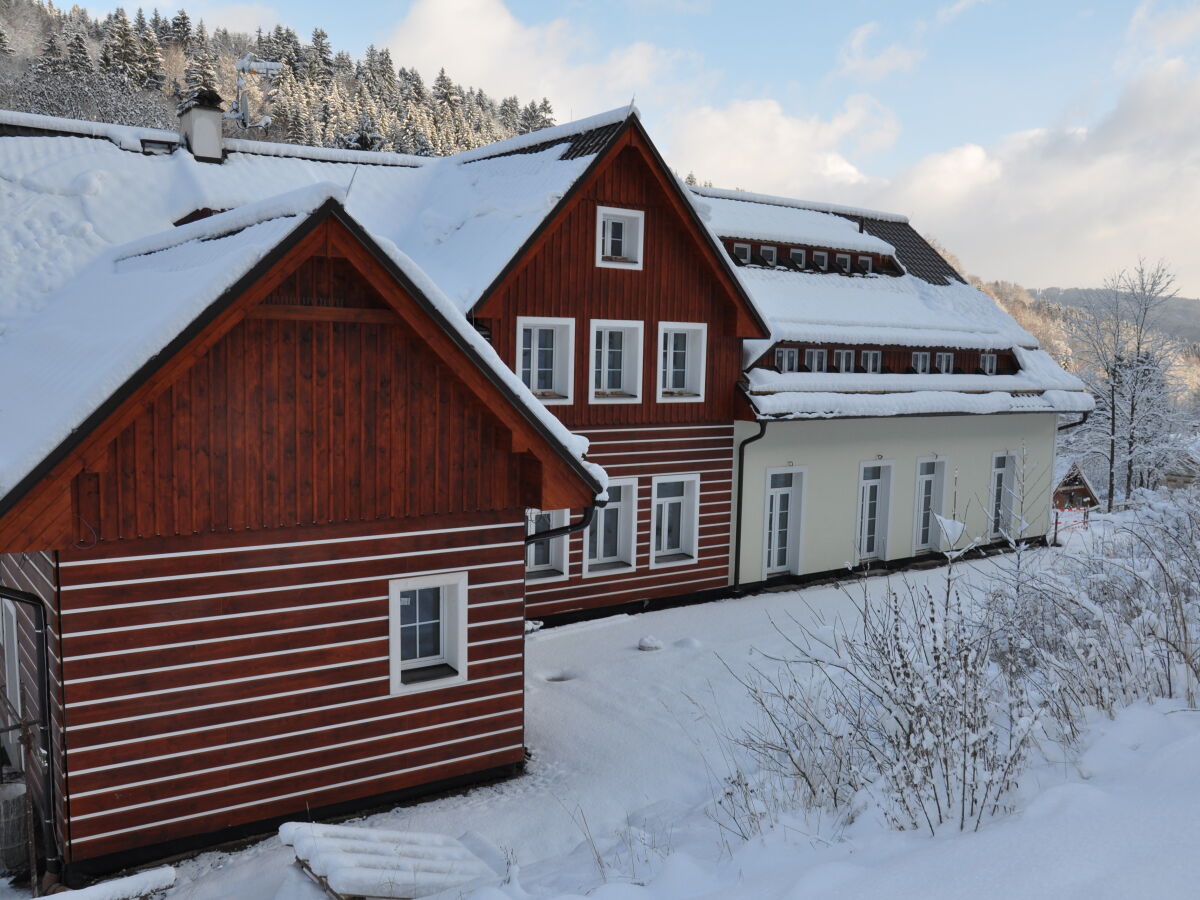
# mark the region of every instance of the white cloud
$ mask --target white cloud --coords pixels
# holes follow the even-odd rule
[[[1164,52],[1186,44],[1200,36],[1200,7],[1192,2],[1171,4],[1163,10],[1155,0],[1143,0],[1134,11],[1128,27],[1128,36],[1136,42],[1144,44],[1157,51]]]
[[[940,7],[935,14],[934,19],[937,24],[943,25],[948,23],[972,8],[988,1],[986,0],[958,0],[956,2]]]
[[[895,72],[912,70],[923,57],[924,51],[897,43],[891,44],[872,56],[867,46],[880,27],[878,22],[868,22],[856,28],[838,51],[839,73],[868,81],[875,81]]]

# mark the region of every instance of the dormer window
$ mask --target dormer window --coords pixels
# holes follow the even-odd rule
[[[776,366],[780,372],[796,372],[799,368],[799,351],[795,348],[778,348],[776,351]]]
[[[597,266],[640,270],[643,266],[644,223],[644,211],[597,207]]]
[[[935,361],[938,372],[944,374],[952,374],[954,369],[954,354],[950,352],[940,352],[936,354]]]
[[[733,256],[739,261],[744,264],[750,263],[751,259],[751,245],[744,243],[735,243],[733,246]]]
[[[763,259],[768,266],[775,266],[777,258],[777,247],[764,245],[760,247],[760,252]]]
[[[916,374],[928,374],[930,370],[930,353],[925,351],[921,351],[912,353],[912,366]]]
[[[828,253],[824,251],[813,251],[813,263],[815,267],[821,271],[828,271]]]
[[[882,370],[882,352],[878,350],[870,350],[868,351],[862,351],[861,358],[864,372],[871,374],[879,374]]]
[[[854,350],[843,349],[841,350],[834,350],[833,356],[834,366],[837,372],[844,373],[854,372]]]
[[[871,274],[873,270],[873,266],[872,257],[865,255],[860,255],[858,258],[859,267],[863,274]]]
[[[994,353],[982,353],[980,359],[980,367],[984,375],[995,375],[997,370],[997,355]]]
[[[851,254],[836,254],[836,265],[844,274],[850,274],[852,270]]]
[[[806,266],[806,250],[801,248],[794,248],[789,251],[790,260],[797,268],[804,269]]]
[[[517,370],[522,381],[538,398],[549,404],[569,403],[571,399],[574,320],[566,318],[540,318],[518,317],[517,324],[518,353]]]
[[[826,372],[826,367],[827,351],[824,349],[816,349],[810,348],[805,350],[805,365],[809,372]]]

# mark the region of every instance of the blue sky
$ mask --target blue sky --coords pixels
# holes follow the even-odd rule
[[[430,0],[332,5],[314,0],[212,3],[187,8],[210,23],[242,29],[284,21],[306,36],[315,24],[326,28],[336,46],[358,54],[370,43],[390,47],[398,64],[415,65],[428,79],[443,65],[456,80],[483,87],[494,95],[550,96],[561,121],[611,108],[635,96],[644,121],[670,164],[721,186],[892,209],[909,215],[983,277],[1012,279],[1033,286],[1098,284],[1105,275],[1143,255],[1171,262],[1186,293],[1200,297],[1200,258],[1190,243],[1200,199],[1200,3],[1195,0],[1042,0],[966,0],[719,3],[714,0]]]

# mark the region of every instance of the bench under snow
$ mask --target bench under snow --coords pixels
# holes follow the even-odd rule
[[[141,900],[173,886],[175,882],[175,870],[169,866],[162,866],[125,877],[102,882],[82,889],[62,892],[54,895],[75,900]]]
[[[308,823],[285,823],[279,831],[282,842],[293,847],[298,864],[332,896],[340,898],[385,898],[395,900],[424,897],[475,883],[494,882],[499,874],[460,841],[443,835],[379,830],[370,828]]]

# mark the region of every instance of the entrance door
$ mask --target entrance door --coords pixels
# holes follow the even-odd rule
[[[860,484],[859,534],[858,538],[859,556],[860,560],[874,559],[881,555],[882,543],[880,532],[882,480],[882,466],[869,466],[863,468]]]
[[[768,575],[792,571],[794,566],[796,527],[798,523],[795,517],[799,510],[796,496],[800,475],[786,472],[769,474],[766,501],[766,571]]]
[[[935,515],[939,488],[937,473],[937,464],[933,462],[921,462],[918,467],[917,488],[917,522],[916,551],[936,549],[938,531],[935,526]]]

